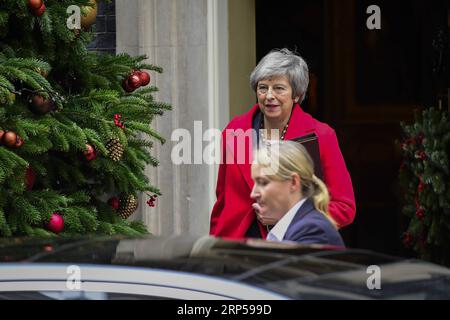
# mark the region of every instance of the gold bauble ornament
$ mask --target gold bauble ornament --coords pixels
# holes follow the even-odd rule
[[[86,30],[89,29],[95,23],[97,14],[97,4],[95,0],[90,0],[89,3],[93,5],[93,7],[89,6],[83,6],[82,9],[81,20],[81,24],[82,28]]]

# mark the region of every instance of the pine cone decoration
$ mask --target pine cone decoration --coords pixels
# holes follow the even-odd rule
[[[106,146],[108,153],[109,158],[114,161],[117,162],[121,160],[124,152],[124,148],[119,139],[117,138],[112,138],[107,142]]]
[[[138,206],[138,199],[132,195],[127,196],[123,197],[120,200],[120,205],[118,211],[119,216],[120,216],[125,220],[127,219],[137,210]]]

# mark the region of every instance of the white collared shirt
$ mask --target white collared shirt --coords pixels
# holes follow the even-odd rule
[[[305,198],[301,200],[290,209],[278,222],[269,233],[266,239],[270,241],[283,241],[284,238],[287,230],[297,212],[301,207],[307,199],[308,198]]]

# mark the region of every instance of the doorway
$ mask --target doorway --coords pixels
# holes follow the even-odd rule
[[[414,110],[434,104],[432,81],[433,57],[431,46],[437,23],[442,20],[447,24],[447,11],[440,10],[441,0],[431,5],[422,0],[375,1],[359,0],[322,0],[282,1],[274,8],[272,0],[255,0],[257,61],[274,48],[287,48],[297,51],[310,66],[311,82],[304,110],[320,121],[324,121],[336,130],[341,149],[352,177],[357,206],[357,215],[354,223],[341,231],[347,246],[354,248],[362,248],[395,255],[408,255],[401,243],[401,237],[407,223],[401,213],[401,196],[398,184],[398,171],[400,164],[400,149],[396,142],[401,139],[400,121],[412,121]],[[366,29],[367,7],[373,4],[379,5],[382,13],[382,29],[373,31]]]

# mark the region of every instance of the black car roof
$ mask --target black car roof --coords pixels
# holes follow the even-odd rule
[[[407,260],[368,251],[316,245],[308,246],[291,243],[274,243],[261,240],[230,241],[209,237],[194,237],[190,236],[129,238],[117,236],[113,237],[92,237],[73,239],[64,238],[46,239],[12,239],[0,241],[0,258],[2,262],[37,263],[57,263],[139,267],[179,271],[220,277],[268,288],[292,297],[303,297],[318,298],[328,296],[348,298],[353,296],[375,298],[397,297],[415,292],[436,294],[440,297],[450,292],[450,270],[439,266],[416,260]],[[385,289],[381,292],[368,290],[366,284],[367,268],[372,265],[380,266],[383,270],[383,284]],[[430,290],[430,284],[435,285]]]

